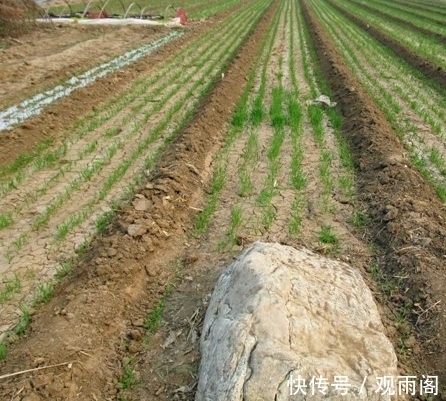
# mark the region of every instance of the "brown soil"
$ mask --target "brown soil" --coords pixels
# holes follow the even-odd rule
[[[96,65],[98,61],[105,62],[116,56],[145,43],[149,43],[166,33],[166,29],[161,27],[148,28],[122,27],[118,30],[110,27],[75,27],[63,25],[55,25],[21,37],[20,42],[8,41],[8,47],[0,51],[0,62],[2,66],[0,74],[0,106],[4,108],[23,100],[27,96],[38,93],[56,83],[67,79]],[[46,140],[55,140],[63,136],[65,131],[77,118],[90,111],[113,94],[126,88],[130,83],[144,72],[156,69],[158,63],[179,46],[186,46],[192,35],[186,35],[176,41],[158,50],[150,59],[144,58],[130,67],[108,75],[88,87],[76,90],[73,95],[50,106],[45,113],[29,120],[15,128],[2,134],[2,146],[0,150],[0,166],[4,166],[14,160],[20,153],[28,153],[40,142]],[[192,27],[190,31],[199,33],[205,24]]]
[[[213,170],[220,160],[234,108],[245,87],[253,64],[266,65],[267,94],[265,101],[269,108],[271,89],[281,81],[289,90],[293,85],[287,59],[294,53],[301,104],[310,99],[299,42],[299,23],[294,25],[284,15],[296,15],[296,3],[276,1],[264,14],[245,43],[199,105],[187,126],[181,130],[152,169],[148,171],[130,202],[123,204],[104,235],[94,239],[87,253],[75,261],[71,274],[58,285],[51,301],[31,311],[32,322],[22,336],[12,335],[7,358],[0,363],[0,376],[29,369],[43,369],[0,380],[0,399],[19,401],[58,400],[193,400],[197,378],[200,328],[212,288],[218,276],[235,254],[257,239],[302,245],[348,262],[359,268],[375,295],[387,333],[399,351],[400,373],[440,375],[443,384],[446,349],[444,337],[445,267],[446,209],[404,156],[404,151],[389,124],[349,71],[307,6],[304,14],[317,48],[321,66],[344,117],[343,133],[351,145],[357,167],[357,200],[349,200],[336,183],[325,196],[319,171],[321,156],[326,148],[334,155],[330,169],[334,178],[346,174],[341,164],[333,131],[325,121],[326,136],[322,142],[314,138],[307,116],[302,125],[301,145],[305,147],[303,166],[308,185],[301,194],[290,185],[289,165],[293,156],[289,128],[282,146],[272,205],[274,221],[264,222],[264,210],[256,202],[268,179],[269,163],[266,150],[275,132],[267,121],[254,130],[259,140],[258,156],[247,168],[254,184],[250,195],[240,196],[239,167],[249,140],[249,132],[240,132],[226,154],[226,179],[207,232],[198,235],[193,226],[196,213],[205,207]],[[0,75],[0,85],[10,85],[0,99],[1,109],[102,60],[160,36],[166,31],[143,28],[86,29],[77,27],[54,27],[7,43],[0,60],[10,72],[18,70],[15,83]],[[231,15],[235,9],[210,21],[192,25],[182,37],[148,57],[81,90],[45,110],[43,114],[7,132],[1,132],[0,165],[5,166],[22,153],[31,151],[41,140],[51,138],[55,144],[67,135],[76,120],[118,93],[125,93],[131,82],[154,73],[169,59]],[[404,286],[388,299],[371,277],[370,266],[378,258],[388,277],[404,277]],[[331,247],[318,241],[318,229],[327,224],[335,228],[341,240],[338,248]],[[293,204],[302,196],[301,231],[291,235],[288,226]],[[354,208],[365,209],[372,219],[365,232],[352,226],[351,218]],[[245,218],[231,244],[231,209],[239,205]],[[278,23],[270,54],[257,54],[271,26]],[[155,315],[166,304],[160,326],[148,329],[147,316]],[[395,315],[402,306],[412,312],[406,325],[396,324]],[[411,345],[402,354],[400,344],[402,334],[410,337]],[[57,61],[52,72],[42,67],[49,56]],[[128,235],[131,224],[143,228],[139,235]],[[257,68],[253,88],[260,87],[261,68]],[[99,41],[116,43],[111,49],[97,45]],[[289,35],[294,35],[294,49],[290,46]],[[137,207],[144,200],[148,207]]]

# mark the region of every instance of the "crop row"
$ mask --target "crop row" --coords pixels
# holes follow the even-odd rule
[[[382,32],[389,37],[395,40],[422,57],[433,62],[438,67],[446,69],[446,59],[444,55],[444,44],[438,41],[434,34],[430,36],[417,32],[409,27],[396,24],[380,15],[372,13],[358,4],[350,2],[349,0],[342,0],[336,3],[339,6],[348,11]]]
[[[21,290],[25,289],[24,281],[38,282],[43,270],[49,278],[54,273],[62,253],[66,259],[73,255],[73,243],[76,248],[81,247],[94,230],[95,225],[100,229],[121,198],[131,193],[141,178],[141,172],[150,168],[188,119],[203,97],[207,93],[268,6],[268,0],[248,4],[225,20],[221,26],[216,26],[209,36],[199,38],[183,52],[168,60],[153,74],[135,81],[127,91],[112,99],[81,120],[67,132],[67,139],[57,147],[44,151],[30,162],[8,173],[3,183],[2,210],[3,228],[0,232],[2,251],[1,270],[9,273],[8,282],[13,276],[22,280]],[[32,280],[24,273],[29,266],[40,266],[42,271],[34,272]]]
[[[427,13],[427,15],[434,17],[438,17],[442,15],[446,17],[446,4],[442,1],[431,1],[427,2],[418,0],[394,0],[393,3],[404,6],[410,9],[423,11]]]
[[[341,193],[353,203],[354,185],[351,157],[345,144],[339,136],[340,118],[333,110],[325,110],[321,104],[311,104],[311,100],[318,96],[321,90],[317,83],[321,79],[313,69],[312,54],[308,46],[306,34],[298,3],[291,1],[282,1],[262,47],[245,93],[236,109],[226,145],[222,151],[216,165],[210,199],[196,222],[200,232],[209,226],[219,229],[211,230],[220,249],[240,243],[246,237],[268,237],[276,240],[302,237],[313,243],[319,243],[327,250],[336,251],[339,246],[339,238],[346,232],[332,224],[338,206],[333,195]]]
[[[414,163],[431,183],[442,200],[446,202],[446,124],[445,99],[428,85],[425,78],[412,69],[347,19],[339,12],[323,1],[313,2],[313,8],[316,14],[324,24],[351,69],[357,76],[393,125],[397,133],[405,143]]]
[[[397,17],[403,21],[409,22],[415,26],[423,29],[424,30],[430,30],[432,34],[437,33],[443,36],[446,36],[446,27],[444,23],[445,14],[442,16],[435,12],[429,12],[418,9],[411,8],[410,5],[405,4],[404,6],[394,2],[390,3],[382,0],[375,0],[368,3],[367,8],[373,12],[377,11],[384,13],[385,16]],[[359,2],[351,0],[352,3],[357,3]]]

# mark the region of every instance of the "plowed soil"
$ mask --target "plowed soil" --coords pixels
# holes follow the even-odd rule
[[[406,152],[394,129],[349,69],[307,2],[264,2],[260,12],[248,0],[211,20],[190,23],[181,37],[139,61],[105,77],[46,108],[43,113],[10,130],[0,132],[0,167],[4,169],[22,154],[30,154],[45,139],[50,152],[68,142],[62,158],[41,168],[32,163],[11,187],[2,186],[1,213],[11,212],[12,223],[0,231],[2,289],[14,280],[14,271],[21,283],[1,306],[0,341],[8,346],[6,358],[0,362],[0,399],[18,401],[59,400],[193,400],[200,358],[199,341],[201,325],[212,288],[222,270],[238,252],[257,239],[303,246],[358,267],[375,296],[387,334],[397,350],[401,375],[439,375],[440,387],[446,385],[446,311],[446,208],[406,157]],[[167,34],[166,28],[89,28],[55,25],[6,42],[0,53],[0,105],[1,110],[114,56]],[[314,84],[319,67],[344,120],[337,131],[323,107],[322,136],[315,134],[311,119]],[[62,240],[56,239],[61,226],[85,206],[92,216],[110,210],[114,198],[120,201],[100,235],[92,236],[94,220],[89,217]],[[141,156],[103,200],[94,194],[116,167],[154,132],[159,132],[141,152]],[[256,125],[249,118],[239,130],[231,118],[245,90],[249,114],[254,109],[256,96],[264,91],[262,120]],[[279,126],[272,110],[278,92],[285,111],[295,98],[301,109],[302,120],[297,129],[284,117]],[[57,274],[56,263],[69,263],[70,267],[48,298],[36,304],[30,296]],[[197,220],[215,193],[215,171],[224,171],[214,210],[204,231],[197,229]],[[108,154],[106,150],[116,146],[116,152],[95,177],[76,186],[68,184],[85,178],[81,171]],[[67,190],[74,193],[41,228],[32,224]],[[351,170],[344,165],[339,144],[343,140],[350,145],[355,168]],[[293,161],[298,157],[305,182],[302,188],[293,184]],[[80,136],[82,126],[97,119],[101,122],[85,138]],[[336,234],[328,242],[319,234],[324,227]],[[369,217],[362,225],[352,223],[358,212]],[[24,330],[17,330],[24,318],[23,309],[31,316]],[[317,55],[306,71],[312,42]],[[124,98],[124,106],[112,116],[110,110]],[[124,186],[137,177],[133,189],[127,193]],[[144,84],[145,91],[137,92],[136,81]],[[275,159],[270,149],[280,141]],[[253,20],[252,27],[241,28],[246,20]],[[346,181],[355,183],[349,190],[341,184]]]

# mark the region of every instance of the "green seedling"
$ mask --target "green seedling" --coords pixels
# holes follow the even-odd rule
[[[253,185],[250,176],[249,172],[244,169],[240,172],[239,176],[240,182],[240,196],[243,197],[248,197],[252,191],[253,189]]]
[[[236,242],[236,234],[237,230],[240,226],[242,221],[242,212],[241,208],[237,206],[231,209],[231,219],[229,233],[229,237],[231,244],[235,244]]]
[[[3,285],[1,289],[0,287],[0,305],[2,305],[13,297],[13,295],[19,292],[21,288],[21,282],[19,276],[15,273],[11,280],[7,278],[6,277],[2,279],[2,283]]]
[[[134,369],[135,361],[134,357],[131,358],[123,362],[123,373],[118,382],[119,383],[119,387],[124,390],[127,390],[133,387],[137,382],[136,375]]]
[[[163,313],[165,306],[165,299],[163,296],[163,298],[159,300],[156,304],[154,309],[146,319],[144,323],[144,326],[149,333],[154,334],[158,329],[161,324]]]
[[[21,316],[20,321],[16,329],[16,335],[20,335],[24,334],[31,321],[31,316],[28,310],[25,306],[20,306],[19,308],[21,312]]]
[[[10,213],[0,213],[0,229],[3,229],[11,225],[13,221],[12,214]]]
[[[73,265],[74,263],[73,259],[69,259],[59,263],[59,265],[56,269],[55,277],[59,280],[60,280],[68,275],[72,270]]]
[[[38,286],[36,295],[35,302],[36,305],[49,302],[52,298],[54,293],[55,287],[54,283],[52,282],[48,282],[50,283],[43,283]]]
[[[109,211],[100,215],[96,221],[96,228],[98,233],[100,234],[104,234],[109,227],[113,220],[115,215],[115,211]]]
[[[362,228],[366,226],[370,221],[370,219],[366,212],[356,210],[358,211],[355,211],[352,218],[352,222],[354,226],[358,228]]]
[[[8,351],[7,345],[1,342],[0,343],[0,361],[4,360],[6,358]]]
[[[251,113],[251,124],[255,127],[260,125],[260,124],[263,120],[265,113],[263,107],[263,100],[261,96],[259,94],[254,101],[253,106]]]
[[[323,225],[320,230],[318,236],[320,242],[324,244],[334,244],[334,245],[339,243],[339,238],[330,225]]]
[[[286,120],[285,116],[283,113],[283,107],[282,103],[283,97],[283,87],[275,87],[272,91],[272,103],[270,109],[270,116],[272,125],[275,129],[279,129],[284,127]]]
[[[11,243],[16,251],[16,252],[23,248],[24,245],[26,244],[27,240],[28,237],[26,233],[21,233],[18,238]]]

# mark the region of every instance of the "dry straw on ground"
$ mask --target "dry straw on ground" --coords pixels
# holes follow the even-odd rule
[[[24,33],[29,31],[34,25],[35,27],[34,21],[41,11],[38,5],[32,0],[0,0],[0,37],[17,37]]]

